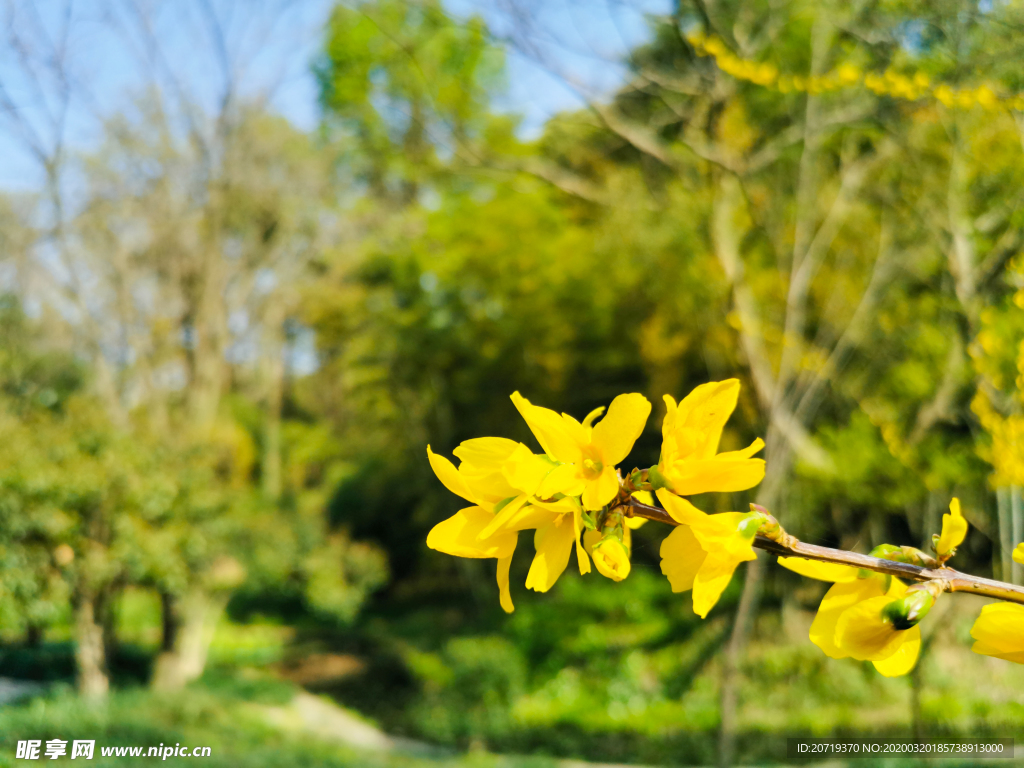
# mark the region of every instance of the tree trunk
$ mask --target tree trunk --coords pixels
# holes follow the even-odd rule
[[[764,566],[763,553],[758,552],[758,558],[747,563],[744,587],[736,614],[729,642],[723,655],[720,704],[721,716],[719,746],[719,765],[726,768],[734,763],[738,726],[739,668],[743,655],[749,629],[756,615]]]
[[[738,711],[740,679],[739,670],[742,661],[749,632],[756,618],[765,566],[764,553],[757,551],[758,559],[748,562],[740,602],[736,612],[730,638],[722,657],[722,672],[720,698],[719,766],[726,768],[734,763],[738,728]],[[782,512],[774,508],[783,495],[782,484],[789,475],[792,458],[792,453],[785,439],[776,428],[769,427],[767,438],[767,472],[758,495],[758,502],[781,518]]]
[[[1007,582],[1012,581],[1012,567],[1013,563],[1011,555],[1014,546],[1013,539],[1010,491],[1008,487],[1003,486],[996,489],[999,536],[999,551],[1000,579]]]
[[[106,698],[109,686],[105,663],[105,652],[103,638],[103,628],[97,617],[95,598],[91,595],[79,597],[75,612],[77,681],[79,693],[85,698],[92,701],[101,701]]]
[[[265,321],[267,325],[267,346],[265,364],[267,385],[264,445],[261,478],[264,492],[273,499],[279,498],[283,489],[282,476],[282,447],[281,443],[282,409],[286,374],[283,300],[279,299],[268,312]]]
[[[38,648],[42,643],[45,627],[39,623],[30,622],[26,628],[25,645],[29,648]]]
[[[1024,501],[1020,486],[1014,485],[1011,490],[1012,537],[1010,547],[1011,554],[1016,544],[1024,540]],[[1012,582],[1019,585],[1024,583],[1024,567],[1011,559],[1011,566]]]
[[[164,642],[165,648],[157,658],[151,685],[155,690],[166,691],[179,690],[189,683],[199,678],[204,671],[209,648],[216,625],[227,603],[227,595],[211,595],[197,588],[182,597],[165,600],[165,615],[170,610],[172,618],[164,618]]]

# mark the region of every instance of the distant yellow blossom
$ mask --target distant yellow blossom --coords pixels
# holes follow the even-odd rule
[[[1024,565],[1024,542],[1018,544],[1012,552],[1012,559],[1019,564]]]
[[[950,512],[943,515],[941,534],[935,546],[936,552],[940,558],[944,558],[963,542],[968,529],[968,523],[961,513],[959,498],[952,498],[949,507]]]

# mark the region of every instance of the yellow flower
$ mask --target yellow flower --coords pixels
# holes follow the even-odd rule
[[[897,579],[892,579],[890,590],[885,595],[864,600],[844,611],[839,618],[835,630],[835,644],[850,656],[859,660],[872,660],[878,670],[889,677],[904,674],[913,668],[919,654],[921,641],[920,629],[917,623],[922,602],[926,604],[925,614],[935,599],[925,590],[908,591]]]
[[[758,514],[732,512],[708,515],[694,507],[691,503],[664,490],[658,490],[657,496],[668,513],[680,524],[663,540],[660,551],[662,571],[669,579],[673,592],[693,591],[693,611],[704,618],[720,597],[739,563],[756,559],[751,543],[761,522]]]
[[[1019,564],[1024,565],[1024,542],[1020,542],[1015,548],[1012,552],[1012,559]]]
[[[583,548],[581,540],[582,527],[580,506],[575,500],[568,498],[553,502],[534,501],[530,512],[523,512],[506,525],[521,528],[535,528],[534,542],[536,553],[526,580],[526,587],[539,592],[547,592],[566,568],[574,545],[576,550],[580,573],[585,574],[590,572],[590,562]]]
[[[972,647],[973,652],[1019,663],[1024,663],[1024,606],[1005,602],[999,602],[984,606],[971,631],[971,635],[976,641]]]
[[[822,600],[809,632],[810,640],[831,658],[839,659],[851,657],[860,658],[838,643],[837,629],[841,619],[851,610],[869,601],[881,599],[883,606],[905,594],[907,588],[899,581],[880,574],[863,571],[855,567],[807,560],[802,558],[779,557],[779,564],[799,574],[820,580],[834,582]],[[884,658],[872,659],[873,665],[884,676],[893,677],[905,674],[915,666],[920,647],[920,631],[916,626],[902,635],[902,641]]]
[[[650,403],[639,393],[620,395],[613,400],[604,419],[592,427],[594,420],[602,414],[603,407],[591,412],[582,423],[567,415],[534,405],[516,392],[511,396],[514,403],[549,458],[559,464],[546,477],[546,492],[582,497],[584,510],[598,510],[613,500],[619,492],[619,480],[614,466],[626,458],[643,429],[651,408]]]
[[[529,492],[537,490],[555,465],[544,457],[536,457],[522,444],[502,438],[479,438],[463,442],[453,453],[462,460],[458,469],[449,461],[427,449],[428,459],[436,475],[449,490],[475,504],[433,527],[426,541],[430,548],[455,556],[473,558],[498,558],[498,579],[502,608],[508,612],[513,610],[509,587],[509,570],[519,531],[536,528],[534,539],[536,554],[527,578],[526,587],[544,592],[551,588],[566,566],[575,541],[581,574],[590,572],[590,563],[580,541],[582,523],[580,506],[571,499],[544,501],[531,496]]]
[[[591,554],[598,572],[610,579],[617,582],[621,581],[627,577],[631,568],[629,553],[625,544],[614,536],[604,536],[593,547]]]
[[[935,547],[936,552],[940,558],[946,556],[962,543],[968,530],[968,523],[961,513],[959,498],[953,498],[949,504],[950,513],[943,515],[941,536],[939,537]]]
[[[697,387],[677,406],[672,396],[665,395],[667,411],[663,425],[663,440],[661,456],[657,469],[671,491],[680,495],[690,495],[708,492],[729,492],[745,490],[756,486],[764,477],[765,461],[751,457],[765,446],[759,437],[747,449],[717,454],[718,446],[726,422],[736,407],[740,385],[736,378],[724,381],[708,383]]]

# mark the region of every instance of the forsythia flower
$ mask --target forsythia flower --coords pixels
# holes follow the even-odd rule
[[[1018,544],[1015,548],[1012,553],[1012,559],[1019,564],[1024,565],[1024,542]]]
[[[689,502],[660,489],[656,494],[668,513],[680,524],[663,540],[660,551],[662,571],[669,579],[673,592],[693,591],[693,611],[704,618],[720,597],[739,563],[756,559],[752,543],[762,519],[755,513],[732,512],[709,515],[699,510]]]
[[[884,648],[874,648],[873,656],[864,655],[866,640],[855,633],[860,629],[877,634],[880,615],[885,606],[905,595],[907,587],[896,579],[869,572],[862,577],[860,569],[850,566],[806,560],[801,558],[779,557],[779,564],[804,576],[834,583],[823,598],[809,633],[810,640],[828,656],[837,659],[852,657],[862,660],[870,658],[878,672],[889,677],[900,676],[910,671],[916,663],[920,648],[920,630],[916,625],[895,635],[890,634],[891,625],[880,627],[888,643]]]
[[[976,641],[971,649],[976,653],[994,657],[1017,663],[1024,663],[1024,606],[1005,602],[1000,602],[984,606],[971,631],[971,635]]]
[[[968,529],[968,523],[961,513],[959,498],[953,498],[949,504],[950,513],[943,515],[941,534],[935,545],[936,553],[940,558],[946,556],[963,542]]]
[[[677,405],[672,396],[664,395],[667,411],[663,424],[663,442],[661,456],[657,469],[669,490],[679,495],[690,495],[708,492],[732,492],[751,489],[764,478],[765,460],[750,458],[765,446],[760,437],[744,450],[718,454],[717,450],[724,426],[737,405],[740,383],[736,378],[724,381],[708,383],[697,387]]]
[[[428,459],[436,475],[449,490],[474,504],[435,526],[428,535],[427,544],[430,548],[455,556],[470,558],[498,558],[497,578],[502,608],[508,613],[514,609],[509,590],[509,570],[519,531],[534,528],[537,553],[526,584],[545,592],[566,567],[574,538],[578,540],[579,520],[572,512],[579,507],[568,500],[545,502],[534,499],[509,481],[509,476],[516,478],[519,467],[532,456],[527,446],[502,438],[484,437],[463,442],[453,453],[462,460],[458,470],[451,462],[427,449]],[[581,573],[589,572],[589,562],[581,546],[579,550]]]
[[[909,590],[897,580],[892,578],[891,586],[886,595],[865,600],[843,612],[836,624],[835,644],[855,659],[888,663],[887,671],[879,670],[890,677],[912,669],[920,650],[921,636],[917,622],[930,608],[935,598],[923,589]]]
[[[603,408],[596,409],[580,423],[570,416],[534,405],[516,392],[510,397],[549,458],[558,463],[545,478],[549,492],[581,497],[584,510],[599,510],[614,499],[620,490],[615,466],[627,456],[643,429],[651,409],[650,403],[641,394],[622,394],[613,400],[604,419],[592,426],[594,420],[602,414]]]
[[[454,556],[470,558],[494,558],[498,559],[497,578],[502,608],[508,613],[513,610],[509,587],[509,569],[518,538],[518,530],[507,528],[487,536],[481,535],[495,518],[495,508],[499,504],[521,510],[527,497],[509,484],[502,471],[502,466],[519,448],[521,444],[502,438],[479,438],[462,443],[454,452],[462,461],[458,469],[447,459],[434,453],[427,447],[428,459],[436,475],[450,491],[474,504],[435,526],[427,536],[427,545],[431,548]]]

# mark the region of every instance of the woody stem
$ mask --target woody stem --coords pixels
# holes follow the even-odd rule
[[[804,543],[791,536],[787,537],[787,544],[783,544],[758,534],[753,541],[753,546],[780,555],[851,566],[898,577],[907,581],[922,582],[935,580],[942,582],[943,591],[969,593],[1024,605],[1024,587],[963,573],[947,567],[931,568],[887,560],[849,551]],[[628,517],[641,517],[675,526],[679,525],[664,509],[644,504],[631,497],[623,512]]]

